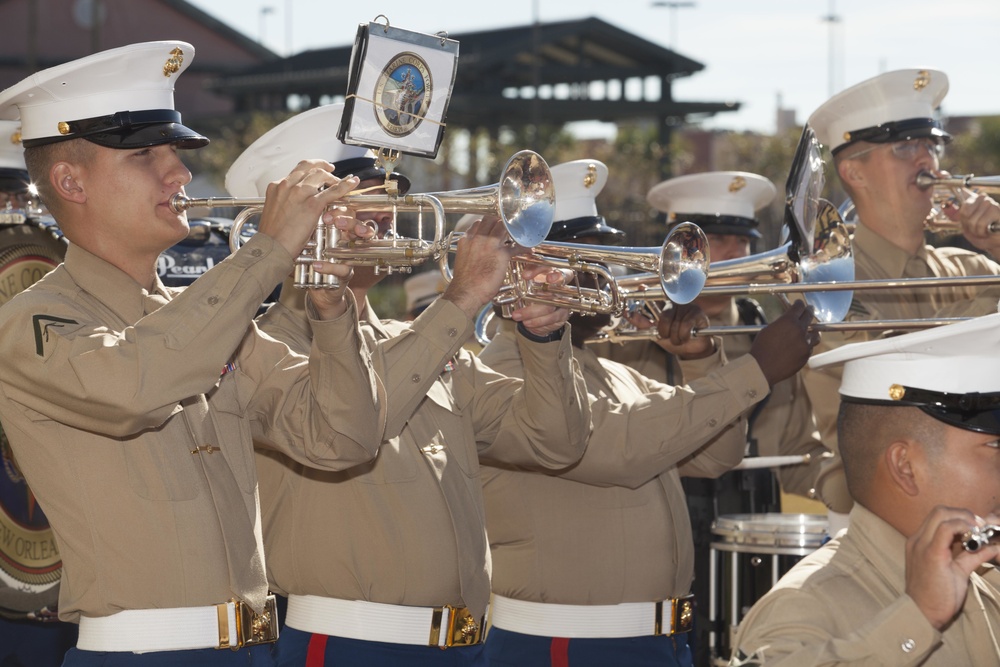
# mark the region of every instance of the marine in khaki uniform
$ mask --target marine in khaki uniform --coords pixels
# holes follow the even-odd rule
[[[171,41],[129,45],[40,72],[0,94],[0,117],[20,114],[27,166],[42,198],[71,242],[63,264],[0,309],[0,413],[15,456],[55,533],[64,566],[59,605],[60,618],[80,622],[80,639],[63,664],[268,664],[276,620],[269,609],[252,438],[307,464],[337,469],[371,460],[381,440],[384,417],[377,402],[380,389],[359,333],[353,299],[340,289],[311,296],[315,344],[306,358],[258,332],[251,320],[264,297],[287,275],[324,209],[356,185],[356,180],[337,181],[324,161],[304,162],[270,189],[258,235],[184,291],[164,288],[156,276],[157,255],[187,233],[186,214],[172,212],[168,201],[192,179],[177,151],[204,146],[208,140],[183,125],[173,106],[173,85],[195,54],[190,44]]]
[[[571,316],[573,340],[593,402],[594,431],[581,463],[551,475],[492,463],[483,468],[487,523],[494,563],[492,624],[486,645],[491,665],[692,665],[688,636],[693,616],[691,587],[695,559],[681,475],[718,476],[742,460],[746,439],[745,413],[767,396],[771,385],[797,371],[807,359],[810,347],[805,327],[812,313],[799,305],[757,338],[751,353],[727,364],[720,340],[688,337],[693,324],[706,324],[700,310],[677,307],[661,320],[661,331],[673,344],[685,376],[694,379],[684,386],[667,386],[622,365],[599,358],[582,342],[608,323],[609,317]],[[607,168],[598,161],[578,160],[553,167],[557,198],[553,241],[599,239],[620,235],[598,215],[594,199],[607,180]],[[527,362],[508,326],[481,354],[481,359],[502,374],[519,375]]]
[[[697,624],[699,651],[709,651],[711,626],[709,619],[710,570],[713,521],[724,515],[781,512],[780,490],[810,499],[822,458],[828,451],[819,439],[810,402],[799,372],[772,387],[770,395],[748,414],[746,456],[751,457],[799,456],[799,462],[778,467],[731,471],[717,478],[688,478],[683,481],[692,523],[696,556],[694,591],[700,601]],[[741,260],[750,254],[753,241],[760,238],[756,214],[770,204],[777,191],[767,178],[746,172],[724,171],[679,176],[655,185],[646,198],[655,209],[667,214],[668,226],[687,220],[698,225],[707,235],[712,263]],[[767,322],[760,304],[748,297],[705,295],[695,301],[709,317],[711,326],[759,325]],[[754,337],[750,335],[725,335],[726,356],[734,360],[748,353]],[[653,341],[622,346],[631,348],[635,344],[644,356],[665,359],[670,355]],[[751,590],[766,590],[773,580],[765,568],[754,568],[744,578],[758,577]],[[684,383],[684,377],[669,379],[660,374],[648,377],[670,384]]]
[[[373,350],[374,365],[386,384],[389,415],[385,440],[374,463],[340,473],[318,474],[287,458],[262,452],[258,459],[269,577],[275,590],[289,595],[287,620],[277,647],[279,665],[467,665],[482,664],[481,626],[489,598],[490,565],[481,487],[480,458],[528,468],[558,469],[574,463],[583,452],[590,424],[586,393],[566,335],[562,335],[566,313],[542,305],[519,310],[525,327],[516,339],[530,369],[524,382],[494,373],[461,347],[472,332],[474,315],[494,295],[504,277],[512,249],[504,244],[507,233],[495,218],[476,223],[461,242],[454,263],[454,278],[443,294],[411,323],[379,319],[365,295],[380,278],[358,266],[350,287],[364,305],[362,329]],[[276,127],[248,149],[231,170],[226,184],[234,195],[267,184],[269,170],[305,151],[318,149],[338,167],[358,149],[340,144],[328,129],[339,124],[341,104],[309,110]],[[311,333],[293,292],[283,289],[282,299],[259,320],[263,330],[296,348],[308,347]],[[267,165],[252,175],[238,166]],[[362,186],[376,186],[384,181],[371,178]],[[381,233],[389,221],[378,220]]]
[[[1000,546],[994,542],[971,552],[962,548],[968,531],[982,524],[997,525],[1000,481],[1000,315],[991,315],[954,325],[844,347],[812,358],[810,364],[820,368],[835,364],[843,367],[840,414],[840,449],[849,490],[855,499],[848,530],[799,562],[751,610],[741,623],[730,665],[803,666],[815,665],[965,667],[986,667],[1000,664],[1000,576],[995,565]]]
[[[932,189],[918,187],[915,180],[921,172],[940,173],[940,160],[949,137],[933,114],[949,89],[945,73],[927,69],[906,69],[883,73],[838,93],[814,112],[808,121],[820,142],[832,151],[838,177],[854,204],[857,222],[852,242],[857,279],[914,278],[932,276],[958,276],[1000,273],[1000,265],[986,256],[955,248],[933,248],[924,242],[924,221],[932,209]],[[952,316],[975,316],[996,312],[1000,288],[944,287],[932,289],[856,290],[849,319],[909,319]],[[991,222],[1000,221],[1000,206],[989,197],[963,189],[953,204],[945,207],[946,215],[960,222],[963,236],[976,247],[996,258],[1000,250],[1000,235],[987,232]],[[805,371],[804,377],[824,444],[836,452],[836,417],[838,403],[839,369],[829,367],[821,371]],[[816,483],[817,494],[834,512],[847,513],[852,505],[838,457],[825,463]],[[879,334],[826,334],[818,350],[829,350],[849,342],[858,342]]]

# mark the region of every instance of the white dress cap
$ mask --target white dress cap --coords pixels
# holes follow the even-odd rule
[[[603,190],[608,178],[608,167],[598,160],[581,159],[552,166],[551,171],[556,197],[554,221],[565,221],[585,217],[594,217],[599,215],[595,200],[598,194]]]
[[[305,159],[323,159],[337,166],[334,174],[341,178],[353,174],[358,175],[361,180],[384,175],[384,170],[376,167],[375,153],[370,148],[344,144],[336,137],[344,107],[342,103],[315,107],[296,115],[274,127],[251,144],[230,167],[225,178],[225,188],[234,197],[264,197],[268,184],[286,177],[298,163]],[[404,193],[409,186],[409,181],[394,173],[401,182],[400,187]]]
[[[108,147],[129,148],[176,142],[181,148],[193,148],[208,144],[207,139],[180,124],[180,114],[174,110],[173,92],[177,78],[192,62],[195,50],[190,44],[179,41],[161,41],[134,44],[101,52],[38,72],[0,93],[0,119],[21,120],[22,137],[25,147],[82,137]]]
[[[771,203],[778,191],[768,178],[751,173],[738,171],[720,171],[679,176],[662,182],[652,187],[646,197],[651,206],[664,213],[680,215],[684,214],[739,217],[753,221],[757,211]]]
[[[24,151],[20,136],[20,121],[2,120],[0,124],[0,169],[20,170],[26,172],[26,168],[23,155]]]
[[[877,401],[900,400],[893,395],[895,386],[956,394],[1000,392],[1000,314],[992,314],[967,321],[874,341],[847,345],[813,357],[809,362],[810,367],[817,369],[840,364],[844,365],[840,394],[847,397]]]
[[[550,168],[555,195],[555,204],[552,225],[547,236],[549,241],[574,241],[585,237],[602,244],[619,244],[625,237],[624,232],[608,225],[597,209],[596,198],[606,185],[608,178],[608,168],[604,163],[593,159],[580,159],[559,164]]]
[[[881,143],[923,136],[938,136],[949,138],[934,117],[934,112],[940,105],[948,90],[948,79],[945,73],[937,70],[913,68],[886,72],[848,88],[835,95],[822,105],[810,116],[808,123],[814,130],[819,141],[833,151],[859,140]]]

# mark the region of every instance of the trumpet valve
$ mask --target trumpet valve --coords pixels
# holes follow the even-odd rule
[[[994,537],[1000,536],[1000,526],[993,525],[981,526],[977,526],[963,534],[961,541],[964,549],[968,552],[977,552],[991,542]]]

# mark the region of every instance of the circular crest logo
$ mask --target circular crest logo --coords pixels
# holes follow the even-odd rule
[[[392,136],[401,137],[412,133],[421,123],[431,100],[432,86],[430,71],[426,62],[416,54],[409,52],[396,55],[379,75],[375,88],[374,99],[377,103],[375,107],[375,115],[380,126]]]

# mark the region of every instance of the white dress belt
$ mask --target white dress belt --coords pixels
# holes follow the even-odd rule
[[[136,653],[213,648],[237,649],[243,646],[272,642],[277,639],[277,617],[274,595],[267,597],[264,612],[256,615],[247,605],[237,600],[212,606],[126,610],[104,617],[80,617],[77,649],[101,652],[131,652]]]
[[[686,598],[656,602],[623,603],[612,605],[575,605],[540,603],[513,599],[494,594],[492,598],[490,623],[492,627],[533,636],[572,638],[619,638],[675,634],[689,629],[689,620],[686,625],[671,620],[672,613]]]
[[[289,627],[300,631],[365,641],[444,647],[478,643],[482,630],[480,618],[473,628],[464,625],[472,620],[464,608],[442,607],[417,607],[307,595],[289,595],[285,623]],[[462,637],[462,627],[467,627],[466,638]]]

